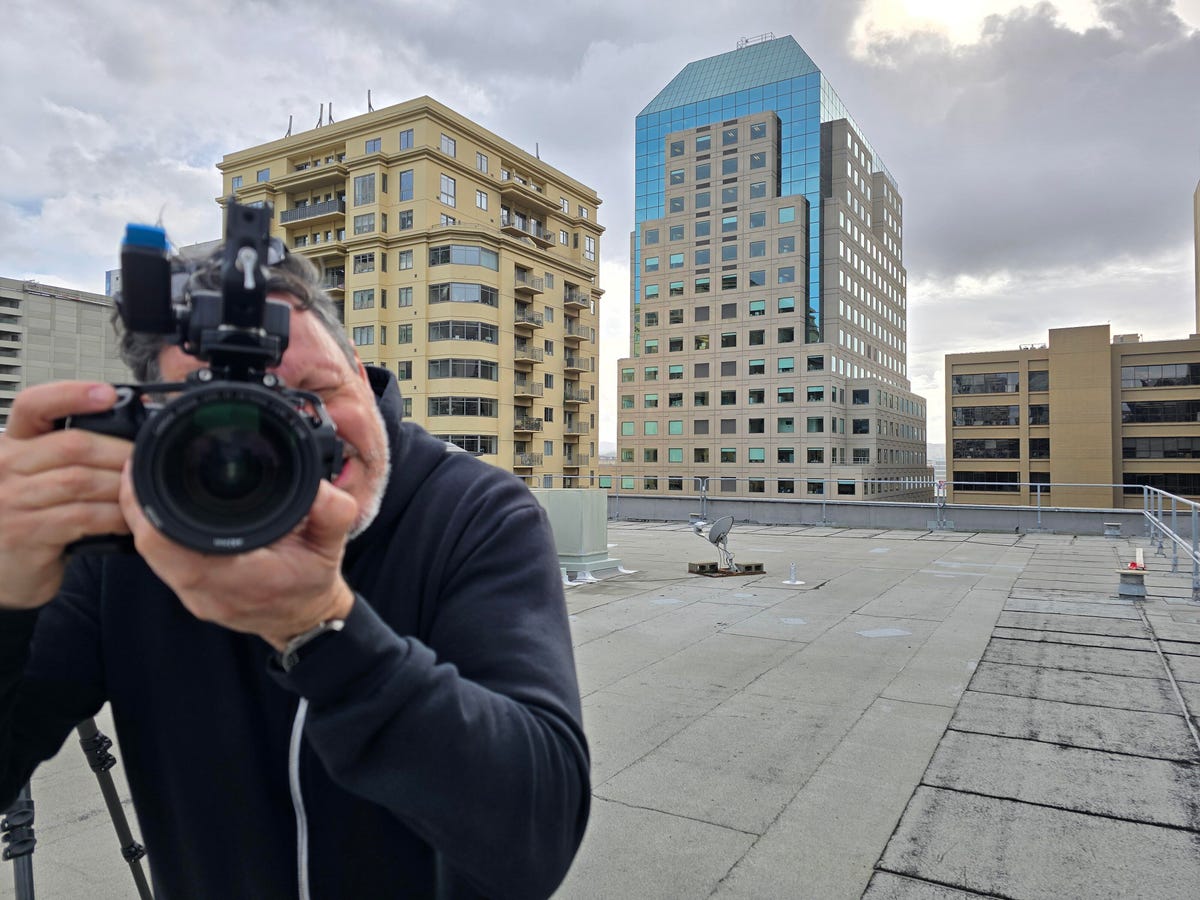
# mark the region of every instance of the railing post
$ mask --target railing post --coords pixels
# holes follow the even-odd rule
[[[1036,526],[1039,531],[1042,529],[1041,504],[1041,484],[1039,483],[1035,485],[1036,491],[1036,503],[1037,507],[1036,522]]]
[[[1173,538],[1172,543],[1172,574],[1178,573],[1178,542],[1177,537],[1178,533],[1177,522],[1177,506],[1178,498],[1172,494],[1171,503],[1171,530]]]
[[[1200,557],[1198,557],[1198,525],[1200,525],[1200,507],[1194,504],[1191,507],[1191,545],[1192,567],[1192,602],[1200,601]]]

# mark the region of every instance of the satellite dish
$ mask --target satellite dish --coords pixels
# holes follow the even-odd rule
[[[725,516],[716,520],[712,525],[707,536],[707,540],[717,547],[719,556],[719,569],[735,572],[739,571],[734,562],[733,555],[729,552],[727,544],[728,535],[732,528],[734,521],[733,516]],[[702,530],[705,522],[697,522],[692,526],[696,534],[703,536]]]

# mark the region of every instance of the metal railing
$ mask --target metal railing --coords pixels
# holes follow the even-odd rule
[[[325,215],[345,212],[345,199],[337,199],[315,203],[282,211],[280,215],[280,223],[285,224]]]
[[[1192,601],[1200,601],[1200,553],[1197,548],[1200,537],[1200,504],[1149,486],[1142,486],[1143,496],[1143,513],[1146,518],[1150,540],[1157,545],[1156,555],[1163,555],[1164,541],[1171,544],[1171,572],[1176,575],[1179,570],[1179,557],[1181,550],[1191,562],[1192,570],[1191,575]],[[1190,525],[1189,532],[1186,536],[1180,533],[1180,519],[1186,519]]]

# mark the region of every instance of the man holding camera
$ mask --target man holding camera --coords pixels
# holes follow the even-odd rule
[[[134,493],[128,440],[55,425],[64,416],[105,411],[117,400],[113,386],[74,382],[28,388],[18,396],[0,444],[0,806],[8,804],[39,762],[55,754],[73,727],[110,701],[158,897],[547,897],[560,883],[582,838],[589,804],[588,759],[557,558],[544,513],[518,479],[443,444],[400,416],[399,386],[385,370],[362,367],[308,261],[287,256],[269,269],[268,296],[291,304],[290,342],[274,373],[287,385],[319,396],[344,445],[344,463],[333,481],[322,481],[307,517],[285,537],[250,552],[213,556],[177,544],[152,525]],[[126,331],[121,350],[139,380],[177,382],[203,364],[176,344]],[[82,537],[130,533],[138,553],[67,557],[63,549]],[[216,257],[196,278],[220,282]]]

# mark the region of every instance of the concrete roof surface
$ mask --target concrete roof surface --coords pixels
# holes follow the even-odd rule
[[[1192,602],[1191,570],[1171,573],[1172,562],[1145,538],[737,525],[728,538],[737,563],[763,563],[763,574],[721,577],[688,574],[688,562],[716,562],[715,549],[684,524],[608,522],[609,553],[633,573],[567,589],[593,766],[593,806],[588,835],[557,898],[948,898],[1193,897],[1200,882],[1200,604]],[[136,897],[96,784],[73,740],[32,782],[38,811],[35,883],[42,896]],[[1148,598],[1118,598],[1118,574],[1144,547]],[[14,896],[10,871],[0,866],[0,897]]]

